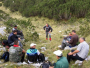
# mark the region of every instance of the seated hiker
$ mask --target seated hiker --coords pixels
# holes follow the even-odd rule
[[[87,57],[89,50],[89,45],[86,43],[85,38],[80,38],[79,40],[80,44],[78,45],[77,50],[73,50],[69,53],[67,55],[68,62],[70,63],[71,60],[78,60],[82,61],[85,60],[86,56]]]
[[[76,45],[78,42],[78,35],[77,35],[75,30],[72,30],[72,35],[71,39],[69,38],[66,39],[68,40],[64,40],[61,46],[61,49],[63,49],[67,46],[72,46],[70,47],[76,46]]]
[[[3,47],[5,47],[9,49],[10,45],[8,44],[8,40],[3,40],[2,43]]]
[[[36,49],[36,44],[32,43],[31,45],[30,43],[30,49],[27,50],[27,58],[29,63],[32,62],[37,62],[37,59],[39,63],[39,61],[42,62],[45,60],[45,59],[43,54],[39,54],[41,53]]]
[[[17,39],[16,41],[15,39],[14,44],[14,45],[9,48],[9,60],[12,62],[23,62],[24,61],[25,51],[25,50],[20,47]]]
[[[16,24],[12,30],[12,32],[15,30],[17,30],[17,31],[17,36],[21,38],[22,36],[23,38],[23,34],[22,31],[20,31],[18,30],[17,29],[17,25]]]
[[[62,52],[63,51],[58,50],[53,53],[56,55],[56,56],[58,60],[57,61],[54,65],[54,67],[48,67],[51,68],[69,68],[69,64],[66,58],[67,57],[63,57]]]
[[[11,47],[12,46],[14,45],[14,41],[17,40],[18,40],[19,44],[20,47],[24,47],[23,46],[20,41],[22,39],[18,38],[17,34],[17,30],[14,30],[13,33],[11,33],[8,37],[8,43]]]

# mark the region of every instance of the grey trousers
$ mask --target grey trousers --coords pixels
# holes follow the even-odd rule
[[[68,37],[67,39],[63,39],[61,49],[63,49],[67,46],[73,46],[65,41],[70,41]]]
[[[48,34],[49,34],[49,38],[51,38],[51,33],[47,32],[46,33],[46,38],[48,38]]]

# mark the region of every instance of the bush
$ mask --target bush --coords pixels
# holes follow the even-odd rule
[[[78,32],[78,35],[85,37],[89,36],[90,34],[90,27],[89,22],[83,22],[85,23],[80,23],[82,24],[78,27],[80,28]]]
[[[33,26],[30,20],[26,21],[27,20],[20,20],[14,19],[10,19],[6,22],[3,23],[7,25],[7,27],[6,31],[9,33],[13,32],[12,31],[12,27],[13,29],[14,25],[18,25],[18,29],[22,30],[23,32],[22,28],[25,29],[25,33],[24,31],[25,36],[24,34],[25,41],[29,41],[32,40],[37,41],[39,38],[39,36],[35,30],[35,26]],[[32,32],[33,32],[33,33],[32,34]]]
[[[0,6],[2,6],[2,3],[0,3]]]
[[[19,11],[22,15],[27,17],[36,16],[42,16],[47,17],[51,19],[54,18],[56,20],[66,19],[67,20],[71,18],[72,17],[77,17],[78,18],[85,17],[88,12],[89,14],[90,8],[89,9],[90,5],[90,0],[38,0],[40,1],[36,0],[20,0],[22,1],[18,0],[12,0],[14,1],[10,0],[4,0],[4,6],[9,7],[10,7],[10,10],[14,12],[15,11]]]

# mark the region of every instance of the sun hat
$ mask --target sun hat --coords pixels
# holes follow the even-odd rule
[[[35,46],[37,45],[33,43],[32,44],[31,42],[30,47]]]
[[[53,52],[56,56],[62,56],[62,51],[58,50]]]

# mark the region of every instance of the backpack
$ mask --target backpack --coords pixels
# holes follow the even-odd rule
[[[3,58],[5,62],[9,61],[9,52],[4,52],[4,53],[1,57],[2,60]]]
[[[45,63],[41,64],[40,68],[49,68],[49,63],[47,62],[43,62]]]
[[[41,62],[45,61],[45,57],[44,54],[40,53],[40,55],[38,55],[38,61]]]

